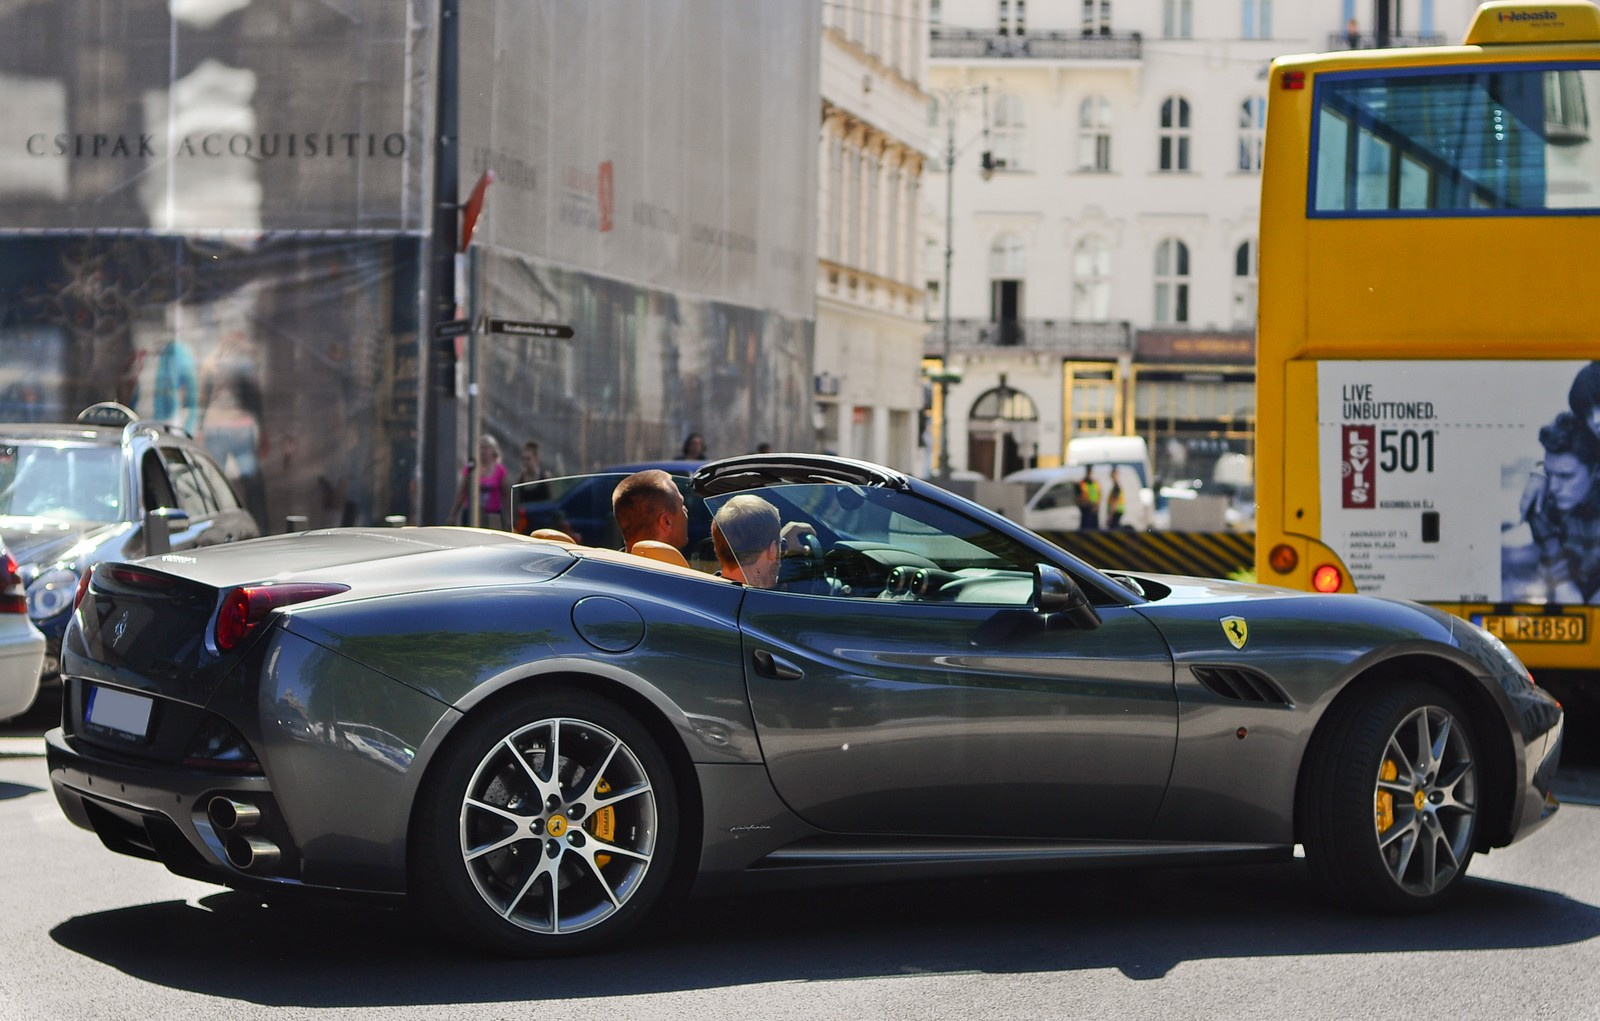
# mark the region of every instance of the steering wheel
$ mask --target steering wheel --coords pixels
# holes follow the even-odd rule
[[[807,532],[800,537],[801,551],[799,555],[803,557],[810,568],[820,569],[823,561],[823,552],[820,538],[813,532]]]

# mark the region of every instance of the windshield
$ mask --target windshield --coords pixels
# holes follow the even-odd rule
[[[831,483],[768,485],[752,491],[708,497],[705,501],[713,516],[713,546],[722,575],[760,588],[831,597],[951,601],[1014,606],[1028,605],[1032,595],[1032,573],[1037,557],[1028,547],[970,517],[913,493],[890,488]]]
[[[0,443],[0,515],[111,523],[124,518],[127,502],[123,487],[120,449],[111,447],[40,443]]]

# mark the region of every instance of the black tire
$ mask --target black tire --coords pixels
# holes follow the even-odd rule
[[[1320,728],[1308,757],[1298,808],[1301,838],[1308,865],[1336,902],[1394,913],[1415,913],[1440,907],[1458,892],[1475,846],[1485,774],[1478,756],[1481,745],[1461,704],[1447,692],[1422,681],[1404,681],[1371,686],[1343,705]]]
[[[562,689],[521,696],[466,720],[422,785],[410,835],[412,894],[445,932],[462,941],[512,956],[542,956],[589,951],[618,939],[645,917],[668,883],[680,830],[678,801],[668,761],[642,724],[609,701],[587,692]]]

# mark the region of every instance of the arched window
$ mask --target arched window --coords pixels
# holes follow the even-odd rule
[[[1238,170],[1256,173],[1261,172],[1263,155],[1266,107],[1266,100],[1261,97],[1249,97],[1242,102],[1239,113]]]
[[[1079,241],[1073,254],[1073,319],[1081,321],[1107,321],[1110,317],[1111,276],[1111,251],[1109,243],[1102,237],[1090,236]]]
[[[1232,315],[1234,325],[1241,327],[1251,326],[1256,322],[1257,308],[1257,292],[1258,260],[1257,243],[1253,240],[1248,240],[1238,245],[1235,251],[1233,276]]]
[[[1039,416],[1035,402],[1025,393],[1001,382],[1001,385],[986,391],[975,400],[968,417],[973,422],[1005,421],[1010,422],[1036,422]]]
[[[1161,107],[1159,140],[1160,170],[1169,172],[1186,171],[1190,168],[1189,156],[1190,140],[1190,109],[1187,100],[1178,96],[1171,96],[1164,100]]]
[[[1007,384],[1003,373],[997,386],[984,392],[973,402],[968,417],[968,467],[994,480],[1033,464],[1037,452],[1038,417],[1037,405],[1027,394]]]
[[[1024,164],[1024,151],[1026,114],[1022,99],[1014,95],[1001,95],[995,101],[991,131],[991,142],[994,164],[997,169],[1020,169]]]
[[[1079,112],[1078,167],[1079,171],[1107,172],[1111,171],[1111,140],[1112,115],[1110,101],[1103,95],[1090,95],[1081,102]]]
[[[1189,321],[1188,297],[1189,289],[1189,253],[1186,245],[1180,240],[1169,238],[1161,242],[1157,248],[1155,264],[1155,297],[1154,322],[1163,325],[1183,324]]]

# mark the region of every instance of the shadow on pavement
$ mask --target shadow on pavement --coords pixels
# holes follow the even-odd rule
[[[43,793],[43,789],[30,785],[13,783],[0,780],[0,801],[23,797],[32,794]]]
[[[442,939],[404,913],[287,901],[270,904],[230,890],[191,903],[164,902],[75,917],[51,930],[59,945],[146,981],[215,996],[279,1006],[335,1007],[562,1000],[584,995],[628,995],[774,982],[977,972],[1005,974],[1115,968],[1132,979],[1159,978],[1188,960],[1553,946],[1600,936],[1600,909],[1548,891],[1471,878],[1455,907],[1430,916],[1379,919],[1330,907],[1319,899],[1301,863],[1279,865],[1093,873],[908,884],[696,901],[669,912],[651,929],[605,954],[548,961],[519,961],[483,956]]]

